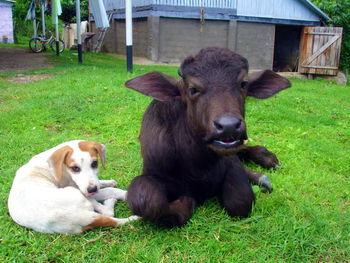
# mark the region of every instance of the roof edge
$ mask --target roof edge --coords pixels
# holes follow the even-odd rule
[[[312,9],[326,20],[330,20],[331,18],[319,8],[310,1],[308,0],[300,0],[310,8]]]

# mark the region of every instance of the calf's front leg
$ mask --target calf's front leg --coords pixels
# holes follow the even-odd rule
[[[240,217],[248,217],[251,211],[255,198],[252,188],[249,182],[247,173],[238,159],[233,164],[231,168],[227,173],[225,177],[219,198],[223,206],[229,215],[233,217],[237,216]]]
[[[169,202],[167,198],[166,185],[151,176],[142,175],[134,178],[128,190],[127,201],[133,213],[147,220],[164,226],[168,228],[185,225],[191,216],[192,216],[195,205],[195,201],[193,198],[186,196],[181,196],[177,199],[171,202]]]
[[[244,145],[242,149],[237,153],[238,156],[241,160],[250,161],[250,160],[263,167],[268,169],[271,168],[276,168],[279,166],[279,162],[275,154],[269,151],[265,147],[261,146],[252,146]]]

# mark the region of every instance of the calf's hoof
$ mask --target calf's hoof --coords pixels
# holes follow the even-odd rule
[[[258,184],[261,188],[261,191],[265,193],[267,192],[270,193],[273,191],[273,187],[272,187],[270,179],[266,175],[262,175],[259,179]]]

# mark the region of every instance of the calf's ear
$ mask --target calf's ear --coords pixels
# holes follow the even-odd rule
[[[180,99],[180,92],[177,86],[177,80],[174,78],[159,72],[152,72],[146,74],[127,81],[125,84],[126,87],[137,91],[143,94],[151,97],[157,100],[162,101],[170,101],[176,99]]]
[[[270,70],[263,70],[265,71],[256,72],[252,74],[248,77],[248,85],[247,89],[248,89],[247,95],[257,98],[264,99],[270,97],[276,93],[291,86],[291,83],[285,78]]]

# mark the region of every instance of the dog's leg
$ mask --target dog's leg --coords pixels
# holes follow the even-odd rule
[[[238,156],[241,160],[250,161],[250,160],[263,167],[264,168],[278,168],[279,166],[279,162],[275,154],[267,150],[265,147],[261,146],[250,146],[244,145],[242,149],[238,152]]]
[[[112,210],[109,203],[108,205],[109,206],[106,206],[100,203],[96,200],[92,198],[88,199],[90,200],[93,206],[94,210],[100,214],[110,217],[114,216],[114,203]],[[106,202],[108,203],[110,202]]]
[[[177,199],[171,202],[168,202],[165,186],[156,179],[151,176],[142,175],[134,178],[128,190],[127,201],[133,213],[142,217],[147,220],[158,223],[168,228],[185,225],[193,213],[196,203],[194,199],[188,196],[181,196]]]
[[[113,199],[122,200],[126,200],[126,197],[127,191],[120,189],[111,187],[107,187],[102,189],[101,189],[92,197],[97,201],[102,201],[113,198]]]
[[[116,199],[112,198],[108,199],[103,202],[104,207],[109,210],[111,216],[114,217],[114,209],[116,201]]]
[[[114,180],[99,180],[101,190],[102,188],[111,187],[115,187],[117,184],[118,183]]]
[[[259,172],[253,171],[249,169],[245,168],[244,168],[248,176],[249,182],[254,185],[257,185],[261,187],[263,192],[270,192],[270,194],[273,190],[269,177]]]
[[[99,227],[116,227],[130,222],[136,220],[140,219],[139,218],[138,216],[131,216],[127,218],[118,218],[110,217],[103,215],[96,214],[96,215],[93,220],[89,225],[83,227],[83,231],[91,230],[91,229]]]

